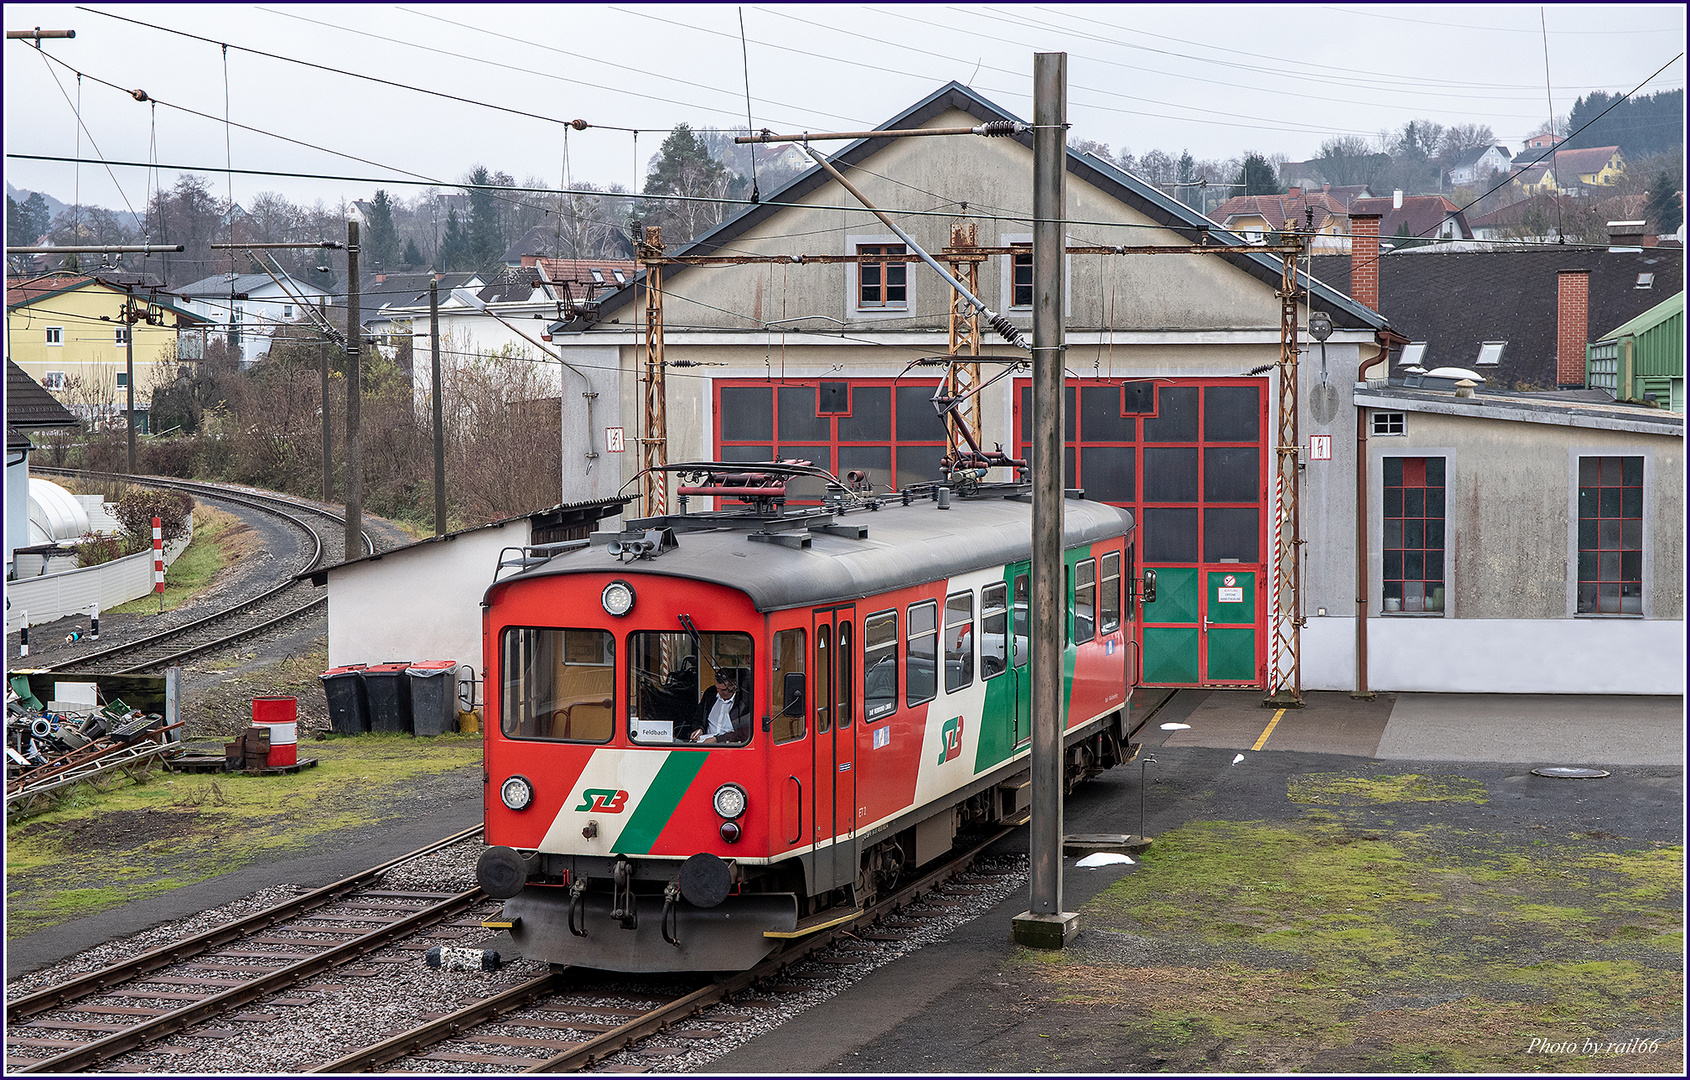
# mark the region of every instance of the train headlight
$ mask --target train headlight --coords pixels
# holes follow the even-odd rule
[[[738,784],[727,783],[718,788],[713,796],[713,805],[718,815],[731,821],[740,817],[746,810],[748,803],[746,792]]]
[[[635,591],[627,581],[616,580],[606,586],[601,595],[601,603],[605,611],[612,616],[619,617],[626,615],[635,604]]]
[[[522,776],[516,775],[507,779],[501,786],[500,795],[502,802],[511,810],[522,810],[531,805],[534,797],[534,790],[531,782]]]

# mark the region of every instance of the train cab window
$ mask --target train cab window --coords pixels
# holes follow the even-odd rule
[[[805,676],[806,653],[805,646],[805,632],[802,628],[777,631],[773,638],[774,652],[773,678],[770,701],[774,714],[771,722],[773,741],[776,745],[804,738],[807,707]]]
[[[1003,582],[984,586],[981,593],[981,618],[980,661],[982,678],[988,680],[1006,670],[1008,613],[1007,608],[1007,587]]]
[[[1100,622],[1099,629],[1101,633],[1111,633],[1120,628],[1122,591],[1121,574],[1121,552],[1109,552],[1102,556],[1100,562],[1101,575],[1099,613]]]
[[[1137,611],[1137,598],[1139,594],[1139,584],[1136,571],[1136,547],[1135,543],[1128,543],[1126,551],[1126,557],[1125,576],[1126,586],[1124,598],[1127,618],[1136,617]]]
[[[945,650],[945,684],[947,693],[954,692],[972,684],[974,671],[974,658],[973,595],[971,591],[949,595],[946,601],[944,634]]]
[[[749,743],[753,727],[752,642],[749,634],[700,632],[695,636],[680,632],[637,631],[628,635],[630,687],[628,725],[630,740],[639,745],[709,744],[741,746]]]
[[[898,653],[899,642],[896,610],[869,615],[864,623],[863,695],[866,721],[872,721],[896,712]]]
[[[506,738],[602,743],[610,740],[614,732],[615,641],[611,634],[600,630],[510,627],[503,631],[501,657],[501,731]]]
[[[1096,560],[1088,559],[1077,564],[1074,604],[1074,637],[1076,642],[1090,642],[1096,635],[1097,599]]]
[[[908,650],[905,663],[905,676],[906,704],[912,706],[931,700],[937,696],[937,671],[938,649],[937,604],[934,600],[909,606],[907,628]]]

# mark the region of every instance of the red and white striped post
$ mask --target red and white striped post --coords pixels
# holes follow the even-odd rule
[[[155,516],[152,521],[153,558],[154,579],[155,583],[154,590],[160,597],[160,607],[162,613],[164,586],[164,566],[162,546],[162,523],[160,518]]]

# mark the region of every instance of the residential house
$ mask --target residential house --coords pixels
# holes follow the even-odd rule
[[[1268,233],[1282,229],[1287,220],[1294,222],[1297,228],[1305,229],[1312,226],[1315,236],[1310,249],[1317,253],[1348,253],[1348,219],[1344,202],[1323,191],[1307,192],[1293,185],[1285,195],[1236,196],[1227,200],[1208,215],[1224,227],[1243,236],[1252,242],[1263,242]]]
[[[216,274],[174,290],[183,306],[196,313],[220,331],[231,345],[239,349],[242,368],[251,366],[268,353],[272,339],[280,330],[306,318],[303,307],[326,304],[332,294],[326,283],[300,281],[278,266],[274,273]]]
[[[144,284],[129,284],[116,275],[95,277],[63,273],[8,280],[6,293],[8,357],[85,422],[107,422],[125,415],[129,397],[129,335],[133,334],[134,397],[138,424],[144,430],[153,387],[176,378],[180,365],[201,358],[206,318],[174,302],[172,297]],[[131,300],[143,319],[130,327],[123,318]]]
[[[1476,240],[1517,240],[1544,243],[1554,242],[1562,236],[1559,226],[1564,216],[1559,205],[1560,195],[1553,188],[1553,179],[1551,175],[1550,190],[1535,192],[1527,197],[1480,216],[1470,218],[1469,222]]]
[[[1565,141],[1566,136],[1544,133],[1529,136],[1523,143],[1523,153],[1527,151],[1540,151],[1559,144]]]
[[[1527,149],[1513,159],[1510,168],[1516,172],[1512,183],[1526,193],[1558,190],[1565,194],[1583,194],[1590,188],[1613,186],[1625,172],[1624,156],[1616,145],[1572,150],[1556,150],[1552,154],[1540,149]]]
[[[1680,291],[1586,346],[1586,385],[1620,401],[1652,404],[1682,415],[1685,411],[1684,291]]]
[[[1350,216],[1379,214],[1381,243],[1388,247],[1400,243],[1405,239],[1434,240],[1473,239],[1473,232],[1461,207],[1443,195],[1414,195],[1401,197],[1399,206],[1397,198],[1367,198],[1351,200],[1348,209]]]
[[[1506,146],[1491,145],[1472,149],[1451,165],[1448,171],[1452,188],[1473,186],[1493,173],[1504,173],[1510,168],[1511,156]]]
[[[5,418],[6,438],[5,504],[6,579],[10,580],[14,573],[14,552],[31,544],[29,462],[33,444],[28,433],[32,431],[73,428],[78,426],[78,418],[62,405],[20,366],[8,357],[6,364]],[[7,625],[9,630],[12,620],[8,611]]]
[[[1585,386],[1585,348],[1591,327],[1617,326],[1637,317],[1683,288],[1683,262],[1678,252],[1661,249],[1632,252],[1559,246],[1455,253],[1432,253],[1423,249],[1388,253],[1375,263],[1380,309],[1409,344],[1393,354],[1393,375],[1415,366],[1429,371],[1451,366],[1482,374],[1487,390],[1542,391]],[[1312,274],[1336,288],[1349,290],[1352,273],[1345,259],[1318,256],[1312,260]]]

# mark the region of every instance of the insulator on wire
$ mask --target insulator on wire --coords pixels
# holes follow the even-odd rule
[[[1013,135],[1026,130],[1026,126],[1012,121],[999,120],[987,122],[972,129],[973,133],[987,137],[997,137]]]
[[[1029,347],[1019,330],[1003,314],[994,314],[991,318],[990,323],[993,327],[1005,340],[1019,348],[1028,349]]]

